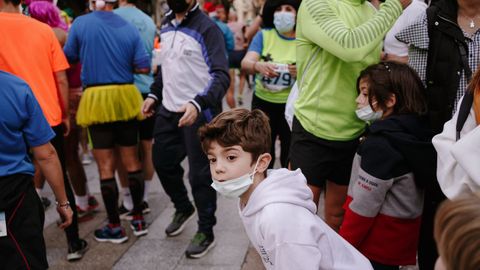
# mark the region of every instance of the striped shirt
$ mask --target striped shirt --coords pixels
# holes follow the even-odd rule
[[[429,41],[427,17],[426,13],[425,13],[418,17],[418,20],[395,36],[397,39],[405,43],[409,44],[409,65],[416,70],[425,86],[426,84],[426,69],[428,54]],[[471,36],[466,33],[462,30],[467,44],[469,53],[468,58],[469,65],[473,73],[477,70],[477,68],[480,63],[480,30],[478,30]],[[458,89],[452,114],[453,115],[457,109],[457,105],[459,101],[464,94],[467,88],[467,79],[463,70],[462,70]]]

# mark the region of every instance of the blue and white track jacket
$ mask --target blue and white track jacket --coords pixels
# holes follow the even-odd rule
[[[177,112],[181,106],[189,102],[193,103],[199,112],[203,112],[208,122],[215,113],[221,112],[221,101],[229,86],[230,82],[228,71],[228,62],[226,57],[225,42],[221,31],[215,23],[200,10],[197,4],[193,9],[189,11],[183,21],[177,25],[174,12],[170,12],[162,25],[160,36],[161,41],[160,60],[161,69],[151,87],[150,97],[160,101],[167,111]]]

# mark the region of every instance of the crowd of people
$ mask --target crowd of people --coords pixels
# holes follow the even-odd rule
[[[75,11],[65,1],[37,0],[0,0],[0,170],[0,260],[7,269],[48,269],[43,229],[44,209],[50,203],[41,195],[45,180],[50,186],[67,240],[67,261],[80,260],[90,245],[79,236],[79,228],[100,204],[90,191],[81,159],[91,150],[98,168],[101,197],[108,217],[104,225],[94,231],[95,241],[121,244],[129,240],[121,219],[127,220],[135,238],[149,234],[144,216],[150,212],[149,195],[155,172],[176,210],[164,233],[169,237],[179,236],[190,219],[197,217],[197,229],[184,253],[187,258],[199,259],[216,245],[214,227],[217,223],[217,194],[238,200],[239,214],[252,245],[257,250],[266,269],[354,269],[397,270],[406,265],[418,265],[420,270],[480,269],[480,158],[480,4],[475,0],[371,0],[268,0],[264,1],[236,0],[166,0],[167,11],[157,23],[137,6],[140,0],[101,0],[77,1]],[[184,183],[183,159],[188,158],[188,177],[193,203]],[[244,104],[245,88],[253,90],[251,104]],[[325,212],[323,218],[317,214],[322,192]]]

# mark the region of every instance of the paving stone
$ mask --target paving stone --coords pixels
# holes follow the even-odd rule
[[[167,239],[166,240],[150,239],[140,239],[128,250],[115,265],[113,269],[119,270],[126,269],[174,269],[183,255],[183,251],[186,247],[186,243],[182,241]]]
[[[180,265],[174,270],[240,270],[240,267],[238,266],[212,266],[194,265]]]

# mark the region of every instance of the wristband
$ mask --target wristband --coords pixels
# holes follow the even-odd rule
[[[65,203],[59,203],[57,200],[56,203],[57,207],[62,207],[66,209],[67,209],[71,206],[70,205],[69,201],[63,202]]]

